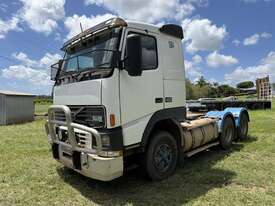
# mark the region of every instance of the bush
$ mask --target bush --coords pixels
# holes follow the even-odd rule
[[[214,83],[212,84],[208,82],[202,77],[195,83],[193,83],[188,79],[186,79],[186,99],[189,100],[193,100],[201,98],[214,98],[221,97],[234,96],[238,94],[239,94],[239,90],[235,88],[228,85],[219,85],[218,83]]]
[[[238,90],[228,85],[221,85],[217,87],[217,93],[218,97],[223,97],[234,96],[238,94],[239,93]]]
[[[243,81],[245,82],[241,82],[237,84],[237,88],[242,89],[240,88],[245,89],[254,87],[254,83],[251,81]]]

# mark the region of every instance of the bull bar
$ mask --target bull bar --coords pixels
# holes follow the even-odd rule
[[[48,114],[48,120],[46,125],[46,129],[48,134],[49,135],[52,142],[57,144],[69,146],[67,143],[61,141],[56,137],[55,128],[57,126],[67,126],[68,138],[72,151],[85,152],[85,153],[94,154],[95,150],[91,148],[82,148],[78,146],[75,135],[74,129],[78,129],[91,134],[95,137],[96,143],[96,153],[99,157],[102,151],[102,144],[101,137],[99,133],[96,129],[85,126],[80,124],[74,123],[72,121],[71,115],[71,111],[69,107],[64,105],[53,105],[49,107]],[[63,121],[55,120],[54,115],[55,111],[63,111],[65,115],[65,121]]]

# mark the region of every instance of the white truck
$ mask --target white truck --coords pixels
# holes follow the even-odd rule
[[[88,177],[104,181],[109,181],[122,176],[126,169],[134,165],[141,166],[151,180],[161,180],[167,178],[175,172],[177,165],[182,163],[183,159],[215,145],[220,144],[222,148],[226,149],[230,147],[233,139],[239,138],[243,139],[247,137],[249,116],[247,110],[243,108],[228,108],[223,111],[215,111],[202,115],[187,115],[186,106],[185,81],[185,74],[182,43],[183,31],[181,27],[177,25],[169,24],[159,27],[152,25],[130,21],[126,21],[120,18],[113,18],[82,32],[65,43],[62,48],[64,52],[64,58],[52,66],[51,76],[55,83],[53,90],[54,105],[49,108],[46,129],[51,146],[53,157],[66,166]]]

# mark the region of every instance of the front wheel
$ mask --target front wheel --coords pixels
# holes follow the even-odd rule
[[[169,133],[164,131],[160,131],[155,133],[147,149],[146,154],[145,164],[148,177],[154,181],[157,181],[165,179],[172,175],[175,171],[178,159],[178,150],[177,143],[173,136]]]

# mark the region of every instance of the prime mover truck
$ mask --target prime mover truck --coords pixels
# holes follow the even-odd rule
[[[228,149],[236,138],[245,139],[248,131],[249,114],[245,108],[227,108],[222,111],[211,111],[205,114],[197,116],[189,116],[186,111],[185,72],[182,43],[184,37],[182,27],[172,24],[167,24],[160,27],[143,23],[128,21],[118,18],[112,18],[86,30],[64,43],[63,47],[64,57],[51,67],[51,76],[55,83],[53,90],[53,96],[54,104],[49,108],[46,129],[54,158],[66,166],[88,177],[104,181],[109,181],[122,176],[125,171],[135,165],[140,166],[151,180],[161,180],[167,178],[175,172],[177,165],[183,164],[183,159],[218,144],[224,149]]]

